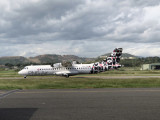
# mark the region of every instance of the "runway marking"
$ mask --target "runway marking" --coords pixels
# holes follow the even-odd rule
[[[1,99],[9,95],[18,91],[20,90],[18,89],[14,90],[13,90],[3,93],[4,94],[0,94],[0,99]]]
[[[110,90],[106,91],[36,91],[38,92],[34,91],[36,92],[32,91],[25,91],[27,92],[23,91],[17,92],[15,93],[22,94],[34,94],[49,93],[104,93],[119,92],[160,92],[160,90]]]

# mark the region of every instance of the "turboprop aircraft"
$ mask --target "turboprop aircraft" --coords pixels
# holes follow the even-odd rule
[[[123,48],[115,48],[111,55],[104,60],[103,61],[89,64],[78,64],[74,62],[71,64],[63,65],[63,63],[58,63],[51,65],[32,65],[24,67],[21,71],[20,71],[17,73],[24,76],[25,79],[27,76],[31,76],[48,75],[56,75],[68,77],[73,75],[82,74],[87,74],[91,73],[92,74],[106,71],[112,68],[114,68],[116,69],[121,67],[121,65],[119,64],[122,53]]]

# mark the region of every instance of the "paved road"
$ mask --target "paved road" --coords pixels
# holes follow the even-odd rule
[[[0,120],[160,120],[160,88],[142,88],[144,89],[134,88],[130,89],[126,88],[120,89],[121,88],[112,89],[109,88],[105,89],[73,89],[53,90],[47,89],[49,90],[22,90],[4,91],[0,91]]]
[[[144,78],[160,78],[160,76],[85,76],[80,78],[96,78],[109,79],[131,79]],[[76,77],[78,76],[74,76],[72,77]]]
[[[160,76],[71,76],[69,77],[76,78],[94,78],[109,79],[130,79],[145,78],[160,78]],[[44,79],[51,78],[55,78],[58,76],[46,76],[48,77],[44,76],[46,77],[42,76],[44,77],[38,76],[28,76],[27,79]],[[7,79],[12,80],[19,79],[23,79],[23,75],[22,77],[0,77],[0,79],[4,79],[3,80]],[[60,78],[59,75],[58,78]]]

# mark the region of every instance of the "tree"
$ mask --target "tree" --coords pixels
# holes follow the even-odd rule
[[[5,66],[9,68],[12,68],[14,65],[10,63],[6,63]]]

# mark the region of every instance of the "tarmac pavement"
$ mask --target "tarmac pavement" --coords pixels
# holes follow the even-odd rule
[[[0,90],[0,120],[160,120],[160,88],[106,88],[104,89],[54,89],[32,90],[16,90],[8,91]]]

